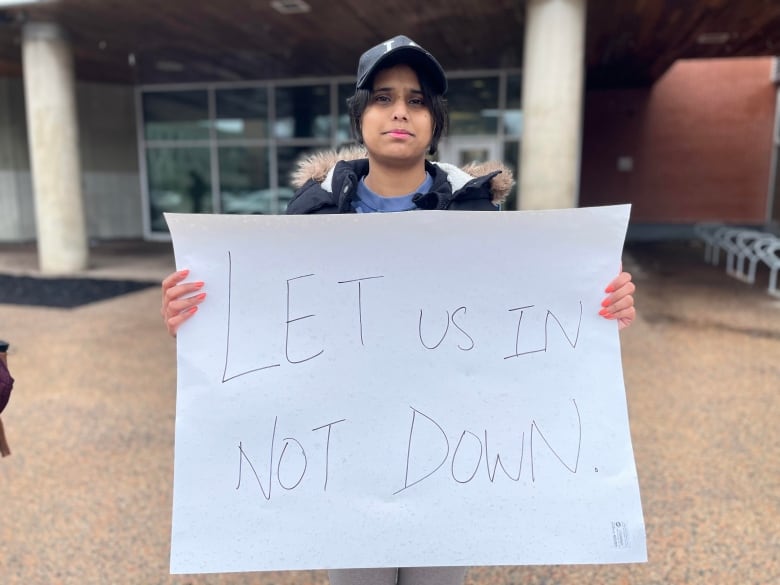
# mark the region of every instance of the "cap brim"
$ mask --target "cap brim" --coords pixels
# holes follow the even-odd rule
[[[422,48],[415,46],[403,46],[395,49],[381,56],[363,76],[358,80],[357,89],[371,89],[369,86],[375,74],[378,70],[400,64],[407,64],[417,71],[421,72],[437,93],[444,94],[447,90],[447,80],[444,71],[435,59]]]

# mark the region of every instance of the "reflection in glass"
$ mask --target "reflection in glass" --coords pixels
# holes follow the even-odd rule
[[[449,81],[448,100],[450,116],[450,135],[496,135],[498,128],[498,108],[499,82],[498,77],[479,77],[466,79],[454,79]]]
[[[352,84],[340,84],[338,87],[338,117],[336,137],[337,137],[337,146],[339,147],[345,144],[353,142],[353,138],[351,134],[349,114],[347,104],[347,99],[353,95],[356,87]]]
[[[280,213],[283,213],[286,206],[295,191],[290,185],[290,179],[291,175],[297,168],[298,161],[305,155],[315,153],[319,148],[310,146],[304,147],[287,146],[277,148],[278,170],[278,177],[280,204]]]
[[[209,139],[208,96],[206,90],[191,91],[145,92],[142,97],[142,102],[145,138],[149,140],[180,140]]]
[[[221,207],[223,213],[249,214],[272,214],[277,213],[277,207],[275,193],[270,187],[269,164],[269,153],[267,147],[224,147],[219,149],[220,189]]]
[[[459,159],[456,164],[460,167],[463,167],[472,163],[478,163],[482,161],[486,161],[491,160],[490,150],[486,148],[474,147],[470,148],[463,148],[458,150]]]
[[[277,138],[318,138],[331,139],[330,89],[328,85],[311,86],[279,87],[275,89],[276,107],[276,119],[274,127],[274,133]]]
[[[518,74],[507,76],[507,85],[506,108],[504,116],[504,131],[507,136],[520,136],[522,133],[522,121],[523,123],[521,104],[521,76]]]
[[[504,146],[504,162],[513,172],[515,182],[511,189],[510,193],[501,209],[513,210],[517,209],[517,192],[519,181],[519,169],[518,171],[519,160],[520,142],[514,141],[507,141]]]
[[[263,139],[268,137],[268,92],[266,88],[249,88],[245,89],[217,90],[216,95],[216,117],[215,126],[219,138],[246,138]]]
[[[148,148],[147,153],[147,166],[150,220],[150,224],[152,232],[168,232],[167,226],[162,213],[167,212],[192,213],[207,213],[213,211],[211,191],[211,180],[208,148]]]

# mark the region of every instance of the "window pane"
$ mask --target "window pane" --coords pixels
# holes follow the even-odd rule
[[[301,157],[321,149],[318,147],[278,147],[277,152],[279,193],[280,205],[280,213],[284,213],[287,204],[293,195],[294,191],[290,184],[290,179],[291,175],[297,168],[297,164]]]
[[[270,188],[269,163],[269,156],[268,149],[264,147],[224,147],[219,149],[220,191],[222,212],[227,213],[252,214],[270,214],[276,212],[275,194]]]
[[[280,138],[322,138],[329,139],[331,135],[330,88],[326,84],[316,86],[290,87],[277,88],[275,93],[276,103],[275,137]]]
[[[511,189],[510,193],[501,209],[512,210],[517,209],[517,186],[519,183],[519,172],[518,168],[519,160],[520,143],[517,141],[507,141],[504,146],[504,163],[513,171],[515,182]]]
[[[509,75],[507,79],[507,85],[506,108],[504,119],[504,131],[507,136],[520,136],[522,132],[521,88],[521,75]]]
[[[484,78],[456,79],[449,81],[448,99],[450,118],[450,135],[477,135],[496,134],[498,129],[498,77],[486,77]]]
[[[205,90],[199,91],[153,92],[145,92],[142,97],[145,139],[150,140],[182,140],[209,139],[208,104],[208,96]]]
[[[148,185],[151,226],[152,232],[168,232],[167,226],[162,214],[166,211],[188,213],[212,212],[211,181],[209,159],[209,150],[205,148],[149,148],[147,152]]]
[[[268,92],[266,88],[252,88],[236,90],[221,90],[216,92],[216,130],[219,138],[242,138],[261,139],[268,138]]]
[[[354,139],[351,134],[349,114],[347,104],[347,99],[353,95],[355,91],[355,84],[342,84],[338,86],[338,115],[337,138],[337,145],[341,146],[346,143],[352,143]]]

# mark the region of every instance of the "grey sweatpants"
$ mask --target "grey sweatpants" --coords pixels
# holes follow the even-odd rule
[[[331,585],[459,585],[463,583],[467,567],[409,567],[405,568],[341,569],[327,571]]]

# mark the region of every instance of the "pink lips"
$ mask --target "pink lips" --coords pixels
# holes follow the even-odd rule
[[[409,132],[405,130],[399,129],[394,129],[385,133],[391,136],[398,138],[402,138],[411,136],[413,135]]]

